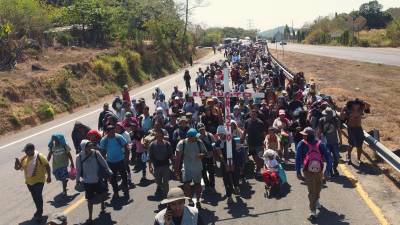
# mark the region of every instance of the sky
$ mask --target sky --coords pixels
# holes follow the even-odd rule
[[[334,13],[350,12],[353,10],[358,10],[360,5],[370,0],[203,0],[209,3],[207,6],[194,9],[191,16],[191,21],[196,24],[206,25],[208,27],[218,27],[231,26],[236,27],[249,28],[249,21],[251,21],[251,28],[263,31],[287,24],[291,27],[292,21],[295,28],[300,28],[307,22],[311,22],[319,16],[323,16],[334,15]],[[392,7],[400,7],[400,0],[378,0],[382,4],[385,10]],[[196,2],[196,0],[190,0],[188,1]]]

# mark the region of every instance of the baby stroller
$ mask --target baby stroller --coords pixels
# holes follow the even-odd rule
[[[284,170],[282,166],[278,161],[278,157],[277,153],[273,150],[269,149],[264,152],[263,158],[264,156],[265,167],[264,171],[262,175],[265,183],[265,188],[264,197],[266,198],[270,198],[274,195],[279,196],[281,195],[281,188],[283,184],[287,183],[287,178]]]

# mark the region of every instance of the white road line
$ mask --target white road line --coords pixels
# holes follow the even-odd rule
[[[100,108],[88,113],[70,120],[57,125],[44,130],[38,132],[29,136],[23,138],[10,143],[2,146],[0,146],[0,150],[8,147],[15,144],[22,142],[31,138],[47,132],[49,131],[65,125],[75,121],[86,117],[99,112],[103,109]],[[176,76],[173,77],[162,82],[152,86],[153,87],[148,88],[133,95],[134,97],[138,97],[138,95],[140,95],[149,91],[160,85],[161,85],[170,81],[177,78]]]

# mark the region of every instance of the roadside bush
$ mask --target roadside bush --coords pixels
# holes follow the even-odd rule
[[[47,102],[45,102],[40,105],[39,105],[38,109],[36,113],[40,120],[44,120],[53,119],[54,117],[55,112],[51,104]]]
[[[122,87],[123,85],[127,84],[129,85],[131,81],[128,70],[128,66],[126,60],[123,56],[117,56],[112,59],[112,67],[116,75],[116,76],[115,80],[118,85]]]
[[[113,71],[110,63],[105,62],[104,60],[99,59],[92,61],[91,65],[93,72],[97,75],[103,80],[105,81],[108,80],[113,77],[114,72]]]
[[[21,121],[20,120],[17,115],[13,113],[9,119],[10,123],[15,127],[21,127],[22,125]]]
[[[128,67],[130,75],[135,81],[139,82],[143,82],[146,78],[147,75],[146,75],[142,69],[142,65],[141,56],[139,53],[132,51],[126,51],[124,53]]]
[[[56,36],[56,41],[60,44],[64,46],[70,46],[74,44],[74,38],[71,34],[65,33],[58,33]]]
[[[400,17],[397,17],[396,19],[391,22],[387,28],[387,36],[391,41],[392,46],[396,46],[394,47],[400,46]]]
[[[370,45],[368,41],[368,40],[363,39],[359,41],[359,45],[362,47],[370,47]]]
[[[386,34],[386,30],[384,29],[372,29],[368,31],[361,31],[358,36],[359,36],[359,42],[361,46],[363,46],[362,44],[368,43],[368,47],[382,47],[389,46],[390,44],[390,40],[388,40]]]
[[[69,104],[72,104],[74,102],[71,94],[69,88],[69,83],[67,79],[63,79],[58,85],[56,90],[57,90],[58,94],[59,93],[62,100]]]

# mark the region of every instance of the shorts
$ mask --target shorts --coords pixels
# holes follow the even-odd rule
[[[202,170],[188,170],[182,169],[182,182],[185,183],[191,183],[193,180],[193,183],[198,184],[202,183],[201,182],[202,176]]]
[[[249,151],[249,155],[254,156],[256,156],[262,157],[263,151],[263,147],[261,146],[250,146],[248,147]],[[260,155],[261,153],[261,156]]]
[[[53,169],[53,175],[55,176],[56,180],[61,181],[66,181],[69,177],[68,168],[66,167],[60,167],[62,168]]]
[[[95,196],[99,194],[104,193],[104,191],[100,183],[84,183],[85,194],[85,198],[88,200],[90,200],[94,199]]]
[[[359,148],[362,147],[364,140],[364,133],[362,127],[348,127],[349,144],[350,146]]]

